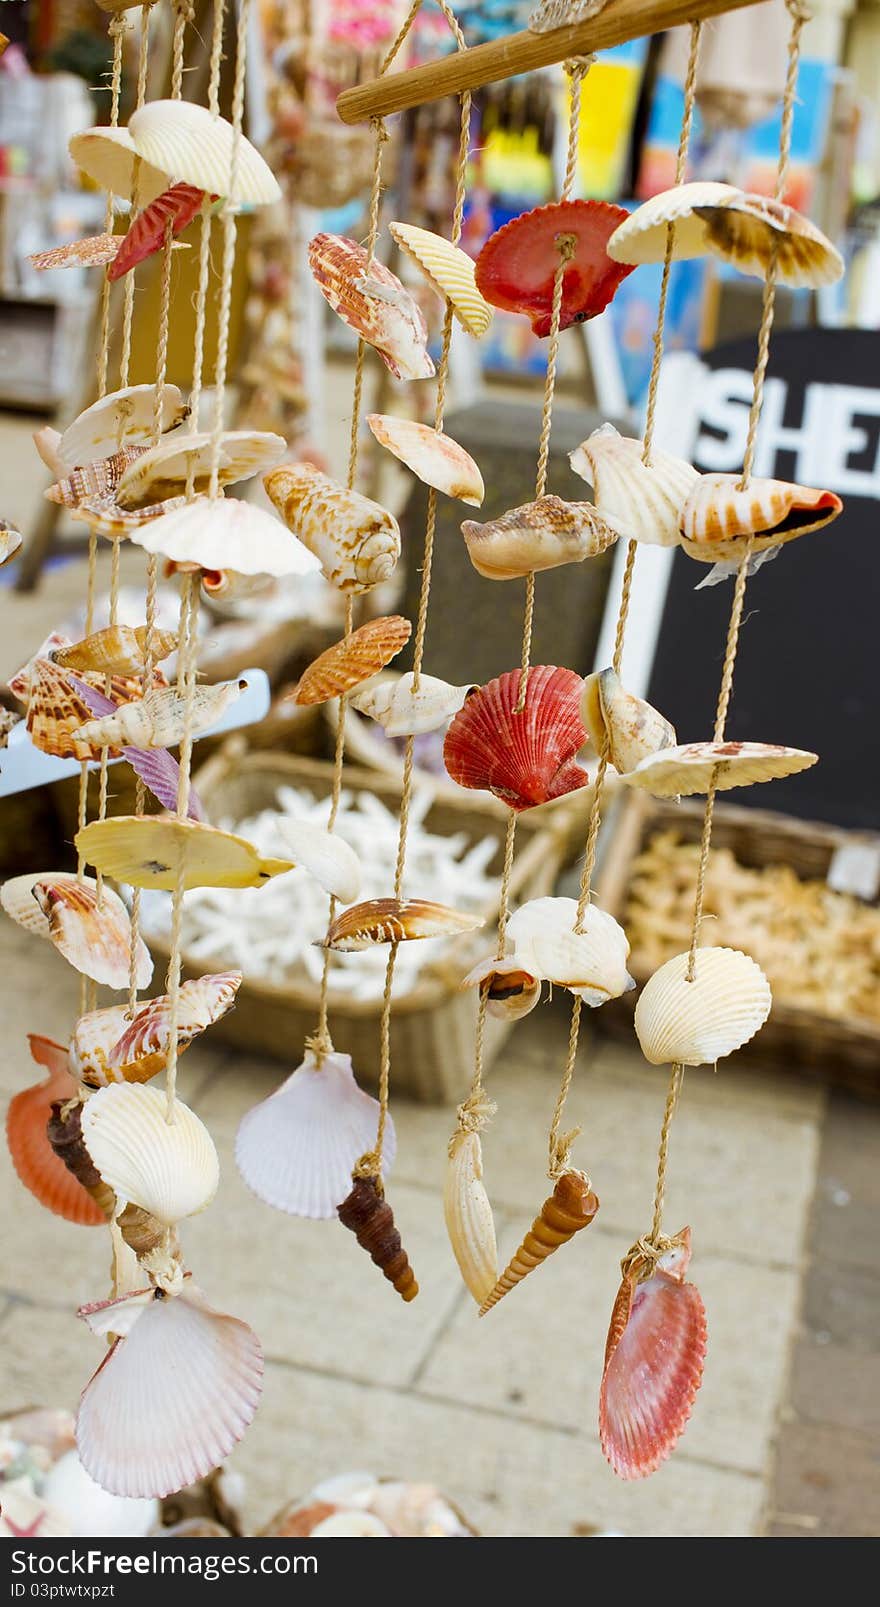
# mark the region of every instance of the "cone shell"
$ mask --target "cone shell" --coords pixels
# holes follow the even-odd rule
[[[611,1315],[600,1394],[599,1425],[601,1447],[615,1474],[628,1481],[654,1473],[670,1453],[688,1421],[702,1378],[707,1336],[705,1311],[697,1288],[684,1280],[690,1256],[690,1230],[685,1228],[651,1270],[650,1262],[637,1263],[624,1277]]]
[[[605,423],[571,454],[569,460],[575,473],[593,486],[595,507],[602,519],[622,536],[652,545],[673,546],[679,542],[679,523],[684,504],[699,479],[697,472],[689,463],[654,448],[649,467],[642,462],[643,444],[637,440],[621,436],[614,426]]]
[[[686,744],[664,749],[639,762],[635,770],[625,775],[626,782],[657,797],[666,798],[707,793],[714,773],[716,790],[721,791],[772,780],[798,773],[818,762],[818,755],[809,752],[774,744],[727,741],[721,743],[707,742]]]
[[[128,198],[134,189],[136,152],[128,130],[122,127],[95,126],[74,135],[68,142],[68,150],[73,161],[100,189],[110,192],[116,197]],[[142,159],[137,172],[137,205],[146,206],[168,187],[168,176]]]
[[[444,1189],[444,1215],[451,1246],[464,1283],[479,1306],[489,1294],[497,1281],[497,1248],[493,1213],[482,1179],[482,1153],[479,1132],[457,1129],[450,1142]]]
[[[210,485],[213,456],[212,436],[208,431],[192,434],[175,434],[151,447],[126,468],[118,484],[117,499],[122,507],[134,510],[186,492],[189,473],[193,473],[193,488],[198,493],[204,493]],[[220,487],[244,480],[273,467],[287,451],[282,437],[270,432],[240,430],[223,432],[220,445],[218,483]]]
[[[392,238],[418,266],[434,289],[451,304],[455,316],[464,329],[475,338],[480,338],[488,328],[493,316],[493,310],[476,287],[474,262],[461,248],[437,234],[410,224],[391,222],[389,228]]]
[[[0,521],[0,568],[12,559],[21,548],[23,540],[20,532],[4,522]]]
[[[145,1082],[165,1068],[169,1043],[170,1001],[166,994],[145,1002],[130,1019],[127,1005],[89,1012],[77,1021],[68,1051],[71,1069],[87,1085],[98,1088],[113,1082]],[[242,979],[240,971],[204,975],[182,983],[179,991],[177,1034],[179,1056],[193,1040],[232,1008]]]
[[[268,165],[252,143],[242,135],[238,136],[233,175],[233,155],[236,139],[232,125],[223,118],[213,116],[207,107],[183,100],[159,100],[150,102],[133,113],[129,120],[128,130],[137,153],[158,169],[213,196],[222,196],[240,205],[260,206],[277,202],[281,197],[281,190]]]
[[[236,1140],[236,1163],[249,1189],[266,1204],[292,1215],[315,1219],[331,1219],[350,1190],[352,1168],[375,1141],[379,1111],[378,1102],[357,1086],[350,1057],[331,1050],[320,1065],[313,1051],[307,1050],[303,1062],[274,1093],[250,1110],[240,1124]],[[386,1127],[382,1169],[386,1174],[392,1166],[397,1145],[392,1123]]]
[[[432,676],[421,675],[418,690],[413,690],[413,672],[407,672],[395,680],[386,680],[366,688],[352,697],[352,706],[381,725],[390,737],[400,737],[419,734],[442,727],[461,709],[470,693],[476,689],[473,685],[455,686]]]
[[[688,954],[675,956],[656,971],[643,990],[635,1009],[635,1030],[645,1058],[655,1065],[678,1063],[690,1066],[712,1064],[748,1043],[762,1027],[770,1012],[772,1000],[769,982],[753,958],[739,951],[716,946],[697,950],[694,982],[687,982]]]
[[[591,503],[570,503],[549,494],[534,502],[511,510],[497,519],[484,523],[468,520],[461,527],[471,561],[477,572],[487,578],[501,580],[517,578],[600,555],[617,541],[617,532],[601,518]]]
[[[319,704],[344,694],[379,672],[399,653],[409,640],[412,628],[410,622],[401,616],[393,615],[369,621],[322,653],[305,671],[296,688],[295,703],[302,705]]]
[[[650,704],[626,691],[615,671],[610,668],[593,674],[586,679],[581,704],[581,716],[599,754],[606,743],[610,761],[621,776],[631,771],[645,758],[677,743],[675,728]]]
[[[147,633],[147,626],[134,627],[117,624],[94,633],[77,643],[54,651],[51,659],[63,668],[79,672],[90,671],[121,675],[138,675],[144,671]],[[173,652],[177,644],[176,633],[155,629],[152,634],[152,658],[154,663],[160,662]]]
[[[563,1172],[557,1181],[552,1195],[545,1201],[540,1214],[533,1222],[531,1229],[491,1291],[484,1298],[478,1315],[483,1316],[539,1264],[583,1228],[591,1223],[599,1208],[598,1198],[593,1192],[588,1178],[581,1172],[573,1169]]]
[[[84,1141],[95,1166],[120,1200],[140,1207],[168,1226],[205,1209],[215,1195],[219,1179],[219,1163],[213,1141],[199,1118],[179,1099],[174,1103],[172,1119],[168,1121],[166,1093],[145,1086],[121,1083],[102,1088],[85,1103],[82,1121]]]
[[[474,967],[463,980],[462,988],[478,987],[485,992],[487,1012],[492,1016],[511,1021],[524,1017],[538,1004],[541,994],[541,981],[516,957],[501,959],[491,955]]]
[[[483,917],[458,911],[441,904],[421,899],[400,900],[389,898],[372,900],[352,906],[337,916],[328,929],[325,946],[343,952],[354,952],[379,944],[438,937],[449,937],[478,929],[485,924]]]
[[[400,555],[400,531],[396,519],[382,507],[356,491],[340,486],[309,463],[279,467],[263,477],[266,491],[288,528],[321,563],[322,573],[330,583],[345,593],[362,594],[391,578]]]
[[[574,255],[564,270],[559,329],[596,317],[609,304],[622,280],[633,270],[611,261],[606,248],[609,238],[626,217],[624,209],[603,201],[578,200],[548,204],[519,215],[489,237],[479,254],[475,267],[476,287],[493,306],[528,316],[534,333],[541,338],[550,334],[554,283],[560,260],[560,241],[568,237],[574,240]]]
[[[117,1338],[82,1394],[77,1419],[77,1448],[83,1465],[94,1480],[112,1493],[132,1497],[164,1497],[204,1477],[227,1457],[253,1418],[261,1393],[263,1365],[260,1342],[247,1324],[211,1309],[201,1292],[187,1282],[178,1297],[161,1299],[162,1289],[152,1290],[125,1338]],[[115,1330],[120,1320],[117,1310],[112,1319]]]
[[[128,910],[113,889],[105,887],[99,902],[96,882],[89,877],[80,882],[73,873],[37,873],[9,879],[0,890],[0,903],[7,914],[26,930],[49,939],[68,962],[83,975],[112,988],[128,987],[131,928]],[[143,941],[138,939],[136,982],[139,988],[148,986],[152,976],[152,961]]]
[[[680,525],[682,546],[690,556],[708,562],[740,557],[750,537],[752,551],[761,551],[781,544],[828,524],[838,516],[843,506],[841,499],[832,492],[769,479],[752,478],[746,490],[739,490],[741,476],[732,474],[711,474],[700,477],[682,510]]]
[[[160,554],[180,565],[194,565],[215,574],[231,571],[235,574],[300,575],[316,571],[319,566],[317,559],[275,518],[261,509],[241,500],[226,497],[212,500],[207,497],[197,497],[132,530],[132,540],[147,552]]]
[[[585,911],[580,932],[575,930],[578,914],[577,900],[571,898],[545,897],[525,902],[510,918],[506,932],[508,946],[517,962],[538,978],[567,988],[593,1008],[630,990],[636,986],[626,967],[630,946],[625,931],[611,915],[594,905],[589,905]]]
[[[148,445],[153,441],[156,392],[155,383],[127,387],[109,394],[95,402],[77,417],[61,435],[57,448],[59,456],[70,468],[89,463],[131,445]],[[176,428],[187,418],[189,411],[177,386],[169,383],[163,388],[160,426],[162,435]]]
[[[135,216],[107,273],[108,280],[115,282],[148,258],[164,248],[169,224],[172,238],[177,236],[191,223],[200,210],[205,199],[204,191],[185,184],[176,184],[165,191]]]
[[[367,415],[367,422],[376,440],[409,468],[423,483],[470,505],[481,506],[486,489],[479,468],[467,452],[455,441],[444,433],[412,420],[376,413]]]
[[[10,1102],[6,1120],[6,1135],[10,1156],[19,1179],[41,1204],[66,1220],[80,1225],[97,1226],[106,1220],[103,1211],[52,1149],[46,1132],[54,1102],[74,1099],[76,1086],[67,1067],[67,1052],[63,1046],[31,1034],[30,1043],[34,1059],[49,1070],[48,1079],[16,1094]]]
[[[103,233],[96,236],[86,238],[45,251],[29,255],[27,259],[33,269],[40,272],[58,269],[102,266],[113,261],[122,244],[123,236],[110,233]]]
[[[181,697],[173,688],[160,688],[149,692],[141,699],[121,706],[113,712],[87,721],[74,734],[76,739],[98,747],[114,745],[147,749],[165,749],[181,744],[187,728],[194,737],[214,726],[222,715],[238,698],[247,685],[247,681],[231,681],[212,685],[196,685],[191,697]]]
[[[338,1216],[343,1225],[355,1234],[357,1241],[368,1253],[405,1302],[409,1302],[416,1297],[419,1288],[395,1225],[392,1210],[383,1197],[375,1178],[361,1177],[354,1179],[350,1192],[338,1208]]]
[[[436,369],[427,351],[428,332],[425,319],[417,303],[398,278],[379,261],[370,262],[367,251],[350,238],[320,232],[309,243],[309,263],[313,276],[328,303],[344,322],[377,351],[387,367],[400,380],[413,380],[432,377]]]
[[[587,785],[588,775],[573,759],[588,737],[577,710],[584,681],[569,669],[534,665],[529,671],[524,709],[517,713],[521,682],[520,670],[508,672],[470,695],[450,726],[444,744],[444,761],[450,777],[462,787],[489,790],[516,812],[533,807]]]
[[[352,846],[336,833],[320,827],[309,821],[281,817],[278,822],[278,828],[283,844],[297,866],[306,870],[328,894],[346,904],[353,902],[359,895],[362,878],[361,862]]]
[[[295,867],[289,860],[262,858],[253,844],[243,838],[198,821],[144,816],[118,816],[91,822],[79,831],[74,842],[78,852],[106,875],[135,886],[174,891],[180,866],[184,866],[184,886],[255,887]]]

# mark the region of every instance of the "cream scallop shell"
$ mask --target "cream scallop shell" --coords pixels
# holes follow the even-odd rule
[[[126,447],[152,442],[155,431],[154,421],[156,386],[151,383],[126,387],[104,396],[84,410],[64,431],[55,445],[55,451],[67,470],[92,462]],[[162,435],[178,426],[189,414],[178,386],[169,383],[164,386],[160,422]]]
[[[626,967],[630,946],[625,931],[611,915],[592,904],[585,912],[581,932],[576,932],[577,902],[574,898],[544,897],[525,902],[510,918],[506,932],[508,957],[519,961],[524,969],[536,977],[565,987],[593,1008],[632,989],[635,984]]]
[[[818,761],[817,754],[780,745],[749,742],[726,741],[721,743],[701,742],[668,747],[641,760],[634,770],[624,776],[625,782],[661,799],[707,793],[714,773],[716,792],[781,778],[807,769]]]
[[[740,193],[735,186],[715,181],[697,181],[676,186],[653,196],[632,212],[610,237],[606,249],[612,260],[634,264],[663,262],[666,250],[668,225],[675,222],[673,258],[679,260],[703,257],[709,250],[706,222],[696,208],[711,208],[716,211],[734,203]]]
[[[400,737],[424,733],[444,726],[463,706],[470,692],[474,690],[473,685],[456,686],[432,676],[421,675],[418,690],[413,690],[413,672],[406,672],[397,679],[386,679],[367,686],[351,695],[350,702],[356,710],[378,722],[390,737]]]
[[[390,222],[389,230],[394,240],[418,266],[435,290],[449,301],[460,324],[472,337],[479,338],[486,332],[493,317],[493,309],[476,287],[474,262],[461,248],[432,232],[410,224]]]
[[[450,1140],[444,1191],[444,1215],[451,1246],[464,1282],[479,1307],[494,1287],[498,1276],[496,1235],[492,1210],[482,1179],[482,1154],[479,1133],[458,1128]]]
[[[677,955],[661,966],[644,987],[635,1009],[635,1030],[645,1058],[655,1065],[678,1063],[689,1066],[712,1064],[743,1046],[759,1031],[770,1013],[772,998],[768,981],[754,959],[739,951],[721,947],[708,947],[697,950],[694,982],[687,982],[688,954]]]
[[[581,702],[581,717],[598,754],[606,741],[610,760],[619,774],[623,775],[631,771],[645,758],[676,743],[675,728],[649,703],[626,691],[612,667],[592,674],[585,681]]]
[[[193,434],[180,434],[161,440],[125,468],[116,487],[116,498],[122,507],[135,509],[186,492],[189,474],[193,474],[193,489],[199,493],[209,491],[214,449],[211,434],[207,431]],[[270,432],[241,430],[222,432],[218,464],[218,486],[222,487],[244,480],[269,469],[281,460],[287,450],[284,438]]]
[[[649,467],[642,462],[643,442],[620,435],[613,425],[605,424],[591,434],[569,457],[573,471],[593,486],[595,510],[621,536],[654,545],[673,546],[679,542],[679,522],[683,507],[699,477],[696,470],[687,462],[654,448]]]
[[[233,126],[222,118],[213,116],[207,108],[190,101],[159,100],[150,102],[131,115],[127,129],[138,154],[177,181],[183,181],[212,195],[223,196],[236,203],[255,206],[276,203],[281,197],[280,187],[262,156],[244,135],[239,136],[234,185],[230,184],[235,140]]]
[[[95,126],[73,135],[68,143],[69,153],[74,163],[100,188],[127,202],[132,197],[137,153],[128,130],[123,127]],[[169,176],[142,159],[137,172],[137,205],[144,208],[169,188]]]
[[[120,1201],[137,1205],[168,1226],[203,1210],[213,1200],[219,1181],[219,1162],[214,1144],[202,1121],[182,1101],[175,1101],[171,1122],[166,1119],[168,1107],[166,1093],[141,1084],[113,1083],[94,1094],[83,1107],[81,1131],[94,1165]]]
[[[409,468],[423,483],[472,506],[479,506],[484,499],[485,489],[481,473],[473,458],[450,436],[421,423],[384,414],[367,415],[367,422],[376,440]]]
[[[229,497],[214,499],[196,497],[190,502],[139,527],[132,532],[132,541],[148,552],[161,554],[179,564],[193,564],[207,571],[231,571],[236,574],[301,575],[319,571],[319,561],[277,518],[252,504]]]
[[[279,815],[277,822],[279,835],[296,866],[303,868],[317,881],[324,891],[345,904],[353,903],[359,897],[362,881],[362,865],[353,847],[341,836],[309,821]]]

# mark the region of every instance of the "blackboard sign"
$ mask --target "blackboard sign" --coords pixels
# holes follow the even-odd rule
[[[880,632],[880,334],[871,331],[826,329],[781,332],[773,341],[754,473],[833,490],[845,500],[844,513],[827,528],[789,543],[749,581],[727,733],[731,738],[784,743],[820,753],[820,763],[801,775],[731,793],[729,801],[854,828],[880,829],[880,711],[878,707],[878,643]],[[711,737],[733,581],[695,592],[707,568],[678,551],[675,556],[649,692],[650,700],[676,724],[680,742]],[[734,472],[741,467],[752,388],[755,341],[738,339],[704,355],[692,460],[701,471]]]

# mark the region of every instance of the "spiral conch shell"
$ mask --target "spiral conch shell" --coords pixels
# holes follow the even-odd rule
[[[117,624],[96,632],[76,643],[53,650],[50,658],[62,668],[80,673],[90,671],[121,675],[139,675],[144,671],[147,634],[147,625],[136,627]],[[177,644],[176,633],[157,629],[152,632],[151,655],[154,664],[160,662],[174,650]]]
[[[320,232],[310,242],[308,256],[312,274],[326,300],[343,321],[377,351],[385,364],[398,379],[413,380],[431,377],[436,370],[427,350],[428,333],[426,321],[417,303],[396,276],[377,260],[370,261],[367,251],[350,238]]]
[[[77,467],[67,476],[47,488],[45,495],[48,500],[69,508],[76,508],[83,504],[113,498],[124,471],[147,450],[138,444],[124,447],[110,455]]]
[[[693,982],[687,980],[689,955],[679,954],[662,965],[646,983],[635,1009],[635,1030],[645,1058],[654,1065],[678,1063],[689,1066],[712,1064],[742,1047],[758,1032],[771,1012],[772,996],[767,978],[753,959],[740,951],[722,947],[709,947],[697,949]]]
[[[432,287],[451,304],[455,317],[464,329],[475,338],[480,338],[486,332],[493,317],[493,309],[476,288],[474,262],[461,248],[435,233],[410,224],[390,222],[388,230],[395,241],[419,267]]]
[[[352,706],[381,725],[389,736],[397,737],[421,734],[442,727],[460,710],[470,693],[476,688],[472,685],[456,686],[432,676],[420,675],[418,690],[414,689],[412,672],[406,672],[396,680],[388,680],[373,684],[354,694],[351,699]]]
[[[478,1315],[483,1316],[545,1259],[593,1220],[599,1208],[599,1202],[586,1175],[575,1169],[563,1171],[557,1181],[553,1193],[544,1203],[529,1232],[490,1292],[484,1298]]]
[[[489,1296],[497,1281],[497,1249],[493,1213],[482,1179],[482,1157],[480,1136],[477,1131],[459,1127],[450,1140],[444,1191],[444,1215],[451,1246],[463,1280],[478,1306]]]
[[[247,682],[241,679],[210,686],[195,686],[191,702],[170,688],[155,689],[136,702],[121,705],[115,712],[89,721],[73,733],[74,740],[85,742],[92,746],[131,746],[145,749],[174,747],[182,741],[186,730],[195,736],[213,726],[247,686]]]
[[[105,1182],[114,1190],[119,1200],[141,1207],[168,1227],[206,1208],[215,1195],[219,1180],[219,1163],[214,1143],[200,1119],[183,1103],[177,1099],[168,1121],[166,1093],[140,1084],[115,1083],[96,1092],[85,1104],[82,1119],[83,1136],[90,1156]]]
[[[832,492],[771,479],[751,478],[746,489],[740,489],[741,476],[734,474],[708,474],[699,478],[681,512],[681,544],[689,556],[705,562],[738,558],[750,540],[752,552],[762,551],[821,528],[835,519],[844,508],[841,499]]]
[[[481,523],[471,520],[464,521],[461,527],[473,567],[486,578],[501,580],[517,578],[600,555],[616,542],[619,534],[600,517],[591,503],[570,503],[552,495],[546,495],[533,502],[513,509],[494,520]]]
[[[727,740],[722,742],[699,742],[664,748],[639,761],[635,769],[623,775],[626,783],[657,797],[667,798],[707,793],[713,781],[717,792],[781,778],[798,773],[818,762],[818,754],[781,745]]]
[[[441,431],[415,421],[384,414],[368,414],[367,422],[377,442],[409,468],[423,483],[470,505],[481,506],[485,493],[483,478],[475,461],[453,438]]]
[[[592,674],[586,679],[581,704],[581,716],[592,738],[597,752],[601,753],[603,743],[607,743],[608,757],[620,775],[631,772],[645,757],[677,743],[675,728],[647,702],[626,691],[614,669],[610,668]]]
[[[643,462],[643,442],[621,436],[613,425],[605,424],[590,435],[569,457],[572,470],[593,487],[595,508],[599,516],[621,536],[651,545],[674,546],[679,542],[679,524],[682,510],[699,477],[697,471],[685,461],[654,448],[649,466]]]
[[[418,1295],[419,1288],[394,1222],[393,1212],[385,1200],[375,1177],[355,1177],[349,1194],[338,1208],[338,1216],[343,1225],[356,1234],[357,1241],[366,1251],[407,1304]]]
[[[390,579],[399,559],[401,547],[400,529],[395,518],[378,504],[354,490],[339,485],[309,463],[277,467],[264,476],[264,488],[290,530],[319,559],[325,579],[344,593],[361,594]]]
[[[593,1008],[630,990],[636,985],[626,966],[630,946],[625,931],[612,916],[595,905],[586,906],[578,931],[578,906],[575,898],[544,897],[525,902],[509,919],[506,934],[508,952],[529,974],[566,988]]]

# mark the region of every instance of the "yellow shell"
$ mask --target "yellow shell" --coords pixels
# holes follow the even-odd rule
[[[276,203],[281,197],[281,190],[268,165],[250,141],[240,135],[235,162],[235,179],[232,183],[234,132],[231,124],[221,117],[214,117],[206,107],[184,100],[154,100],[132,114],[128,126],[129,135],[138,154],[164,173],[214,195],[223,196],[239,204],[262,205]]]
[[[69,153],[74,163],[101,189],[126,200],[132,195],[136,151],[127,129],[123,127],[96,126],[77,133],[68,142]],[[169,176],[141,159],[137,177],[137,205],[144,208],[169,187]]]
[[[740,490],[740,476],[736,474],[708,474],[699,478],[682,511],[680,526],[682,546],[691,557],[708,562],[739,558],[749,537],[755,552],[785,543],[801,535],[821,528],[835,519],[843,509],[841,499],[832,492],[766,478],[751,478],[746,489]]]
[[[693,983],[687,980],[688,954],[677,955],[658,969],[645,986],[635,1009],[635,1029],[643,1054],[650,1063],[659,1065],[677,1063],[690,1066],[713,1063],[743,1046],[758,1032],[770,1013],[772,998],[768,981],[754,959],[739,951],[721,947],[708,947],[697,950]]]
[[[482,1180],[482,1155],[479,1133],[458,1128],[450,1140],[444,1191],[444,1215],[451,1246],[464,1283],[479,1306],[494,1287],[498,1276],[496,1235],[492,1208]]]
[[[716,791],[722,791],[788,776],[809,768],[819,760],[817,754],[780,745],[730,741],[720,743],[702,742],[667,747],[641,760],[634,770],[624,775],[625,782],[662,799],[707,793],[714,772]]]
[[[570,456],[571,468],[583,479],[593,486],[595,509],[602,519],[622,536],[652,545],[673,546],[679,542],[679,521],[683,507],[698,478],[697,471],[687,462],[654,448],[650,465],[643,464],[643,442],[620,435],[614,426],[605,424],[591,434]]]
[[[248,840],[197,821],[154,817],[116,816],[91,822],[78,832],[74,844],[85,860],[105,874],[132,885],[174,891],[180,866],[184,868],[184,888],[204,886],[233,887],[259,887],[272,877],[294,868],[290,860],[263,858]]]
[[[50,656],[60,667],[78,672],[93,671],[124,675],[141,673],[144,669],[147,625],[136,627],[118,624],[99,631],[74,644],[55,650]],[[173,651],[177,643],[176,633],[155,629],[152,638],[152,657],[154,663],[160,662]]]
[[[455,317],[466,331],[476,339],[484,335],[493,318],[493,309],[476,288],[474,262],[463,250],[437,234],[410,224],[391,222],[388,228],[395,241],[419,267],[434,289],[451,303]]]

